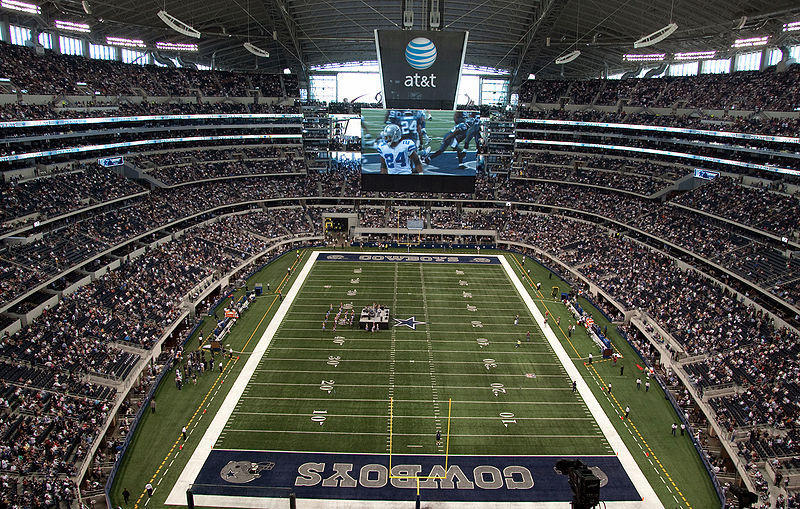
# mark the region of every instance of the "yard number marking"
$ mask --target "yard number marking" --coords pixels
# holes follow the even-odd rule
[[[333,380],[322,380],[321,383],[320,390],[328,392],[329,394],[332,392],[335,381]]]
[[[321,427],[327,418],[325,414],[327,414],[327,410],[314,410],[313,413],[314,415],[311,416],[311,420],[314,422],[318,422]]]
[[[492,383],[490,387],[496,398],[500,392],[501,393],[505,394],[506,393],[506,389],[505,389],[503,384],[501,383]]]
[[[506,428],[507,428],[509,424],[515,424],[517,423],[516,419],[512,419],[516,416],[513,413],[509,412],[503,412],[498,415],[501,417],[501,421]]]

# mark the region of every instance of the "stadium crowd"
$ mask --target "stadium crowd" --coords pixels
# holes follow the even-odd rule
[[[628,310],[644,310],[675,338],[684,354],[698,358],[682,367],[700,390],[734,385],[735,394],[708,398],[717,419],[729,432],[748,430],[747,439],[738,443],[741,456],[749,462],[800,456],[797,439],[800,363],[800,337],[733,292],[695,270],[680,269],[671,258],[623,235],[627,229],[640,230],[728,268],[771,291],[792,305],[800,301],[800,275],[791,259],[776,250],[775,243],[699,212],[709,213],[757,230],[798,240],[799,197],[782,181],[758,188],[726,176],[664,203],[646,199],[684,176],[689,168],[640,159],[516,150],[513,177],[478,175],[475,194],[390,193],[361,192],[358,165],[342,164],[320,174],[283,175],[306,172],[302,154],[298,145],[209,150],[198,147],[157,154],[138,154],[130,160],[167,185],[188,184],[178,189],[149,190],[108,170],[81,163],[26,179],[13,177],[3,182],[2,233],[32,226],[18,219],[43,220],[122,198],[121,202],[32,227],[24,244],[5,243],[0,252],[0,307],[49,281],[66,288],[72,268],[118,249],[121,243],[144,248],[151,230],[181,221],[164,235],[190,228],[169,242],[152,248],[72,293],[16,333],[4,335],[0,344],[0,471],[0,496],[8,505],[50,505],[75,498],[75,486],[68,480],[96,437],[116,393],[111,387],[87,382],[88,375],[124,381],[141,357],[136,352],[152,348],[181,314],[181,301],[196,298],[201,282],[228,273],[281,238],[321,233],[322,210],[358,211],[361,227],[395,227],[414,217],[429,227],[449,229],[496,229],[501,241],[534,245],[572,267]],[[126,95],[138,88],[151,95],[192,95],[196,87],[206,95],[245,95],[258,87],[264,96],[295,96],[296,77],[141,67],[53,55],[35,56],[29,50],[0,43],[0,72],[29,93],[82,93],[75,83],[82,80],[105,95]],[[553,103],[566,96],[574,103],[664,105],[685,101],[687,105],[716,109],[792,110],[800,89],[800,73],[796,65],[785,73],[763,72],[653,80],[526,82],[520,100]],[[26,106],[18,103],[0,107],[1,120],[171,113],[220,113],[299,112],[299,107],[225,103],[160,104],[119,102],[112,104]],[[799,121],[697,114],[691,116],[523,110],[522,116],[726,130],[751,133],[794,135]],[[213,208],[273,199],[270,209],[225,216],[201,225]],[[298,198],[372,198],[367,204],[324,209],[297,205]],[[452,200],[513,201],[514,208],[451,207]],[[605,226],[569,217],[573,211],[597,214]],[[515,209],[539,205],[559,213],[531,214]],[[360,106],[344,103],[330,106],[330,111],[353,112]],[[245,177],[233,181],[193,182],[230,176]],[[418,198],[443,200],[420,206]],[[93,76],[114,75],[101,83]],[[382,198],[397,198],[390,207]],[[52,142],[54,148],[73,142]]]
[[[793,136],[800,127],[800,119],[784,117],[774,118],[762,116],[739,116],[728,113],[720,115],[703,113],[699,110],[689,114],[656,114],[646,110],[637,113],[621,111],[581,110],[554,109],[548,110],[534,109],[522,107],[519,111],[519,118],[569,120],[587,122],[597,122],[671,127],[740,133]]]
[[[792,195],[771,191],[763,188],[739,185],[732,177],[722,176],[704,186],[677,198],[675,202],[756,228],[783,236],[793,236],[799,230],[797,219],[800,215],[800,192]]]
[[[155,166],[146,172],[168,186],[203,180],[282,173],[305,173],[306,168],[302,155],[295,145],[287,146],[267,146],[263,148],[251,148],[238,152],[228,150],[212,151],[185,151],[143,155],[136,158],[136,164],[141,164],[145,168],[150,165]]]
[[[682,100],[687,108],[695,108],[723,110],[774,111],[791,111],[800,105],[797,98],[800,91],[800,66],[794,64],[784,72],[775,72],[774,67],[761,71],[737,72],[730,74],[705,74],[697,76],[630,79],[620,80],[529,80],[522,84],[519,102],[547,104],[559,103],[562,98],[567,98],[574,104],[616,105],[623,99],[629,106],[652,107],[671,107]]]
[[[227,101],[203,102],[156,102],[150,101],[132,102],[128,99],[114,102],[104,101],[95,101],[93,98],[84,102],[55,101],[45,104],[30,104],[24,102],[7,103],[0,105],[0,122],[11,122],[31,120],[68,119],[139,116],[144,115],[226,114],[300,114],[300,106],[271,103],[243,103]]]
[[[0,210],[0,221],[3,225],[0,232],[5,232],[12,228],[11,224],[27,216],[32,216],[39,221],[99,203],[105,202],[144,191],[141,187],[131,180],[124,178],[110,170],[94,165],[76,163],[50,174],[24,180],[14,177],[7,181],[0,181],[0,192],[3,197],[3,206]]]
[[[137,89],[149,96],[194,96],[197,89],[205,96],[246,97],[254,90],[258,90],[263,97],[300,97],[297,76],[279,74],[243,73],[220,71],[198,71],[187,68],[162,68],[154,66],[140,66],[74,56],[60,55],[50,52],[39,55],[33,49],[2,43],[0,47],[0,75],[8,78],[19,91],[30,94],[61,95],[92,95],[99,91],[101,96],[137,96]]]

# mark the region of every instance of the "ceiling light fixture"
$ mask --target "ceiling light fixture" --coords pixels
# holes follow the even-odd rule
[[[72,21],[55,20],[54,23],[55,27],[60,30],[72,31],[86,33],[90,33],[91,30],[88,24],[82,23],[70,22]]]
[[[631,62],[647,62],[662,61],[666,58],[666,54],[662,53],[660,54],[627,54],[623,55],[623,60]]]
[[[783,30],[784,32],[788,32],[800,30],[800,21],[794,21],[796,22],[787,23],[783,25]]]
[[[243,44],[244,48],[251,53],[259,57],[268,58],[270,56],[269,52],[256,46],[249,42]]]
[[[572,52],[557,58],[555,61],[556,64],[565,64],[573,61],[578,58],[581,54],[581,50],[576,50]]]
[[[17,0],[2,0],[0,3],[0,7],[11,10],[13,10],[30,14],[34,14],[41,15],[41,9],[39,5],[33,4],[28,3]]]
[[[710,59],[716,57],[716,49],[711,51],[684,52],[674,54],[674,58],[677,60],[695,60]]]
[[[678,26],[676,23],[670,23],[665,27],[642,38],[634,42],[634,48],[641,48],[650,46],[659,43],[668,37],[677,30]]]
[[[198,52],[198,45],[191,43],[184,43],[162,42],[156,42],[156,47],[160,50],[170,51],[193,52]]]
[[[130,39],[118,37],[106,36],[106,42],[108,45],[129,47],[142,48],[146,48],[146,44],[142,40],[134,39]]]
[[[760,37],[755,37],[740,39],[735,40],[731,47],[735,48],[752,47],[766,45],[770,36],[762,36]]]
[[[177,32],[188,37],[197,38],[201,38],[201,33],[197,30],[171,15],[164,10],[159,10],[157,15],[164,23]]]

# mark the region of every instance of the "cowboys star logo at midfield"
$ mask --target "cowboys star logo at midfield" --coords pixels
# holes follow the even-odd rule
[[[394,318],[395,322],[394,326],[406,326],[416,331],[416,325],[421,324],[426,324],[426,322],[416,320],[415,316],[405,319]]]

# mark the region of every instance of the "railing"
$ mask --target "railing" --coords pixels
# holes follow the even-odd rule
[[[708,353],[705,353],[697,355],[684,357],[679,360],[678,364],[682,366],[705,360],[710,357]]]
[[[732,382],[728,383],[717,385],[703,389],[702,395],[705,399],[727,395],[736,393],[738,385]]]

